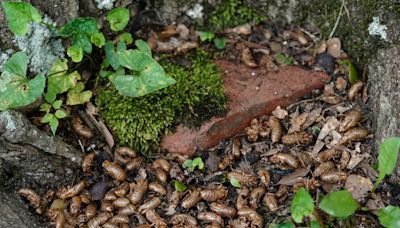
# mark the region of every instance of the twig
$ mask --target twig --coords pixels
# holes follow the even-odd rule
[[[332,31],[331,32],[329,36],[329,40],[330,39],[332,38],[339,23],[343,9],[345,5],[345,0],[342,0],[341,8],[340,9],[339,14],[336,21]]]

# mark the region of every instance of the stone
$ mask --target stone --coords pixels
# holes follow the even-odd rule
[[[278,106],[284,107],[295,102],[315,89],[324,88],[324,81],[330,78],[326,73],[314,71],[308,71],[300,67],[294,66],[283,66],[276,72],[268,72],[267,68],[261,67],[255,69],[251,69],[242,64],[231,62],[224,60],[219,60],[215,62],[221,69],[226,95],[228,100],[227,109],[229,110],[225,117],[214,117],[210,120],[202,125],[198,130],[193,130],[181,125],[177,127],[176,132],[163,137],[161,141],[161,149],[173,153],[192,155],[198,150],[205,150],[216,145],[222,140],[233,136],[241,132],[250,122],[254,118],[271,113]]]

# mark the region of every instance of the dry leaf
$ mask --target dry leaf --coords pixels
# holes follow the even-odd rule
[[[363,201],[368,195],[371,190],[372,192],[373,186],[373,185],[370,179],[357,175],[349,175],[347,179],[345,185],[345,189],[349,191],[352,195],[353,198],[359,202]]]
[[[284,109],[283,109],[279,106],[278,105],[272,113],[275,117],[282,120],[283,119],[288,115],[288,112]]]
[[[322,110],[322,108],[320,107],[315,109],[309,113],[307,118],[306,120],[301,127],[300,131],[301,130],[304,130],[311,126],[320,116],[320,114]]]
[[[318,140],[322,140],[340,125],[340,122],[335,118],[337,117],[329,117],[328,119],[322,128],[318,136]]]
[[[305,112],[296,117],[291,119],[291,126],[288,131],[288,134],[300,131],[300,126],[304,124],[308,117],[309,113]]]
[[[297,169],[292,173],[283,177],[277,184],[278,185],[284,185],[291,186],[295,184],[296,183],[300,182],[303,178],[304,177],[309,173],[309,168],[300,168],[298,169]]]

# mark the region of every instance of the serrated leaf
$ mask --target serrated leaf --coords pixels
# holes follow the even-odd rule
[[[54,115],[58,118],[56,119],[61,119],[66,117],[67,115],[67,113],[62,110],[57,110]]]
[[[92,46],[89,35],[84,34],[76,34],[78,35],[74,35],[72,42],[72,46],[78,47],[82,49],[85,53],[91,54],[92,50]]]
[[[125,32],[126,33],[121,33],[123,34],[119,35],[119,41],[124,42],[124,43],[129,45],[130,44],[133,42],[133,38],[131,33]]]
[[[118,56],[119,62],[121,65],[129,69],[138,73],[137,75],[121,75],[115,74],[110,77],[111,80],[114,84],[119,92],[126,96],[139,97],[166,87],[176,83],[176,82],[172,77],[168,77],[165,73],[163,68],[153,59],[147,54],[138,50],[126,50],[128,51],[119,52]]]
[[[380,148],[378,156],[378,160],[379,168],[378,166],[379,176],[374,187],[374,188],[373,192],[375,189],[384,178],[387,175],[391,175],[394,170],[396,166],[399,152],[400,148],[400,137],[392,137],[385,139],[383,143],[380,146]]]
[[[68,91],[67,98],[67,105],[74,105],[83,104],[89,102],[92,96],[92,91],[83,91],[84,89],[84,83],[82,82],[78,82],[76,86]]]
[[[92,34],[90,39],[91,43],[92,43],[98,47],[100,48],[104,46],[106,41],[105,42],[105,38],[103,34],[104,33],[98,32]]]
[[[218,49],[224,49],[226,44],[226,38],[215,38],[214,41],[214,46]]]
[[[291,215],[293,220],[297,223],[302,223],[304,217],[311,215],[314,209],[314,205],[313,200],[310,194],[306,189],[302,187],[295,195],[292,201],[291,206]]]
[[[319,205],[319,208],[328,214],[332,216],[337,217],[341,219],[343,219],[351,215],[356,211],[359,206],[358,202],[352,198],[352,196],[349,192],[345,190],[341,190],[341,191],[330,192],[327,196],[323,198]]]
[[[176,191],[180,192],[184,192],[187,188],[187,186],[180,182],[175,180],[172,181],[172,182]]]
[[[212,40],[215,36],[213,33],[209,32],[200,32],[200,39],[202,42],[207,41],[212,41]]]
[[[76,46],[72,46],[67,49],[67,55],[71,58],[73,62],[81,62],[83,58],[83,49],[80,47]]]
[[[51,130],[53,134],[54,135],[55,135],[58,127],[59,123],[58,119],[55,117],[51,119],[50,118],[49,125]]]
[[[378,215],[379,221],[382,226],[389,228],[396,228],[400,227],[400,208],[395,206],[389,205],[383,209],[379,210]]]
[[[202,161],[201,157],[196,157],[198,158],[193,159],[192,163],[192,167],[196,167],[197,165],[198,169],[202,170],[203,168],[204,170],[204,166],[205,166],[203,161]]]
[[[121,7],[117,7],[108,13],[106,18],[110,25],[111,30],[115,31],[119,31],[123,30],[126,26],[128,24],[130,15],[129,14],[129,10],[125,8]]]
[[[140,39],[135,41],[135,44],[139,51],[140,51],[146,54],[151,57],[152,55],[151,50],[147,43],[144,41]]]
[[[52,105],[54,109],[60,109],[61,106],[63,101],[61,100],[58,100],[54,101]]]
[[[233,187],[240,188],[241,188],[241,183],[236,178],[232,178],[228,181],[230,181],[230,183]]]
[[[7,109],[16,108],[28,105],[33,102],[42,95],[45,87],[45,79],[44,75],[38,75],[31,80],[26,77],[27,61],[27,55],[21,52],[17,52],[6,62],[4,66],[4,70],[0,76],[0,111],[7,110]]]
[[[13,33],[19,36],[23,36],[28,32],[29,28],[29,22],[32,21],[37,23],[41,23],[42,17],[39,13],[36,8],[29,3],[21,2],[3,2],[2,4],[8,24],[8,26]]]
[[[77,71],[75,71],[69,74],[65,73],[68,68],[67,64],[67,60],[61,61],[62,60],[57,60],[53,65],[50,70],[49,72],[47,93],[46,92],[45,98],[48,103],[52,103],[55,101],[57,94],[60,94],[66,92],[71,88],[72,88],[76,85],[78,80],[82,78],[81,77]]]
[[[80,34],[85,34],[89,36],[93,34],[94,33],[98,32],[98,25],[97,21],[93,18],[77,18],[71,21],[70,21],[61,28],[59,32],[59,35],[66,37],[75,35]]]

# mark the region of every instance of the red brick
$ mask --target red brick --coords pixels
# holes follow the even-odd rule
[[[178,126],[176,132],[163,137],[161,141],[161,148],[171,153],[178,153],[182,154],[193,155],[197,149],[202,150],[215,146],[223,139],[231,137],[239,133],[250,124],[251,119],[264,115],[269,114],[278,106],[285,107],[290,104],[295,102],[305,95],[310,93],[314,89],[324,87],[324,81],[329,79],[328,75],[322,72],[308,71],[302,68],[295,66],[283,66],[276,72],[269,72],[263,67],[251,69],[242,64],[221,60],[215,63],[221,68],[223,81],[224,81],[225,93],[228,99],[228,112],[226,116],[218,118],[214,117],[210,120],[201,126],[199,130],[195,131],[183,126]]]

